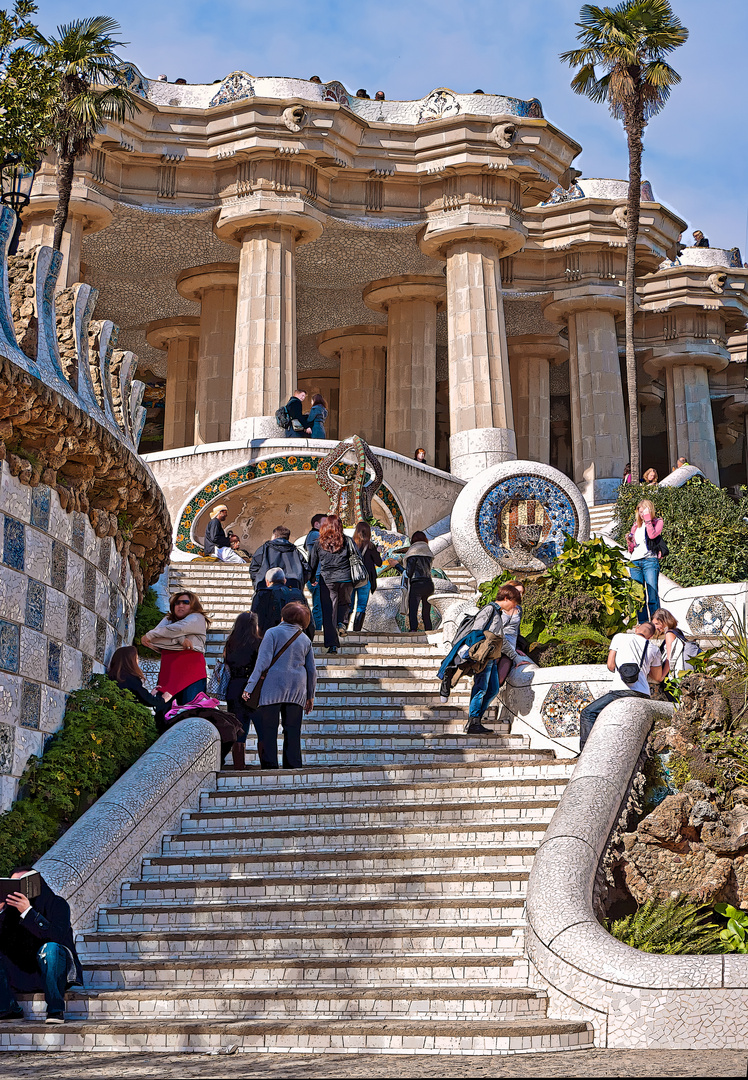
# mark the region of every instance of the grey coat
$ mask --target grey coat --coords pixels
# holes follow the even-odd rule
[[[270,669],[264,682],[260,700],[260,706],[282,703],[292,703],[304,706],[307,700],[314,699],[317,675],[312,643],[303,631]],[[296,625],[282,622],[267,631],[262,640],[253,672],[245,688],[245,693],[251,693],[261,674],[270,664],[273,657],[300,628]]]

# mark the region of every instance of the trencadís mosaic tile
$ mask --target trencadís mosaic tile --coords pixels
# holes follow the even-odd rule
[[[13,569],[23,571],[25,567],[25,524],[5,515],[3,533],[3,561],[5,565]]]
[[[25,625],[32,629],[43,631],[46,608],[46,585],[42,582],[29,579],[27,587],[25,610]]]
[[[47,485],[39,484],[32,490],[31,505],[31,524],[45,531],[49,530],[51,499],[51,494],[50,489]]]
[[[37,729],[40,727],[41,705],[41,684],[24,678],[22,686],[21,707],[21,717],[20,722],[22,727]]]

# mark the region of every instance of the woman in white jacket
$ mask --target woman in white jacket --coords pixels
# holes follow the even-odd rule
[[[157,690],[164,691],[176,699],[177,704],[187,704],[207,688],[207,677],[205,654],[208,620],[197,595],[187,590],[183,590],[171,595],[169,612],[154,629],[142,636],[142,644],[161,653],[161,660]]]

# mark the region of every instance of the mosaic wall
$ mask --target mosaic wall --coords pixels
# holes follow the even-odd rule
[[[228,490],[241,484],[279,474],[298,471],[312,472],[316,470],[320,457],[305,454],[285,455],[263,460],[226,473],[209,482],[195,494],[183,511],[178,524],[176,538],[176,548],[197,555],[203,555],[203,549],[191,540],[191,529],[197,517],[206,505]],[[374,497],[382,502],[392,514],[397,531],[404,532],[405,527],[403,515],[395,496],[387,486],[382,484]],[[339,472],[339,467],[334,467],[332,472]]]
[[[731,612],[723,600],[716,596],[705,596],[694,599],[689,607],[686,618],[692,634],[718,635],[726,629],[732,617]]]
[[[559,737],[579,736],[580,731],[580,713],[585,706],[592,702],[593,696],[587,684],[583,682],[566,682],[553,685],[546,696],[541,709],[541,714],[544,725],[549,735]]]
[[[495,559],[503,558],[514,545],[514,533],[518,525],[536,522],[542,526],[542,543],[534,550],[537,557],[551,560],[560,554],[567,536],[577,537],[578,518],[572,501],[557,484],[537,476],[518,475],[502,481],[486,493],[478,508],[476,522],[479,539],[486,551]]]
[[[62,511],[56,492],[41,484],[33,488],[20,484],[3,461],[0,465],[0,809],[6,809],[16,794],[17,782],[30,755],[41,752],[46,737],[60,726],[68,694],[86,683],[92,673],[102,671],[115,647],[132,639],[137,592],[127,563],[117,551],[113,538],[97,538],[86,515]]]

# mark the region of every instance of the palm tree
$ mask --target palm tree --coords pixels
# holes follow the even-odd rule
[[[561,54],[561,60],[577,70],[571,84],[572,90],[597,102],[606,102],[613,117],[622,121],[628,144],[629,167],[627,213],[627,247],[625,313],[626,360],[631,472],[636,479],[640,474],[640,444],[636,364],[634,344],[635,284],[635,259],[641,196],[641,165],[644,130],[649,120],[661,111],[669,98],[671,87],[680,82],[680,75],[663,59],[688,39],[688,31],[674,14],[669,0],[623,0],[614,7],[602,7],[586,4],[581,7],[577,38],[582,47]]]
[[[28,34],[31,49],[47,58],[56,73],[56,91],[51,107],[52,137],[57,153],[57,179],[58,201],[53,217],[54,234],[53,249],[59,250],[67,220],[76,159],[86,154],[106,120],[123,121],[138,110],[138,100],[122,83],[120,71],[122,61],[114,50],[127,43],[116,40],[121,28],[115,20],[104,15],[77,20],[57,27],[57,35],[45,38],[36,27]]]

